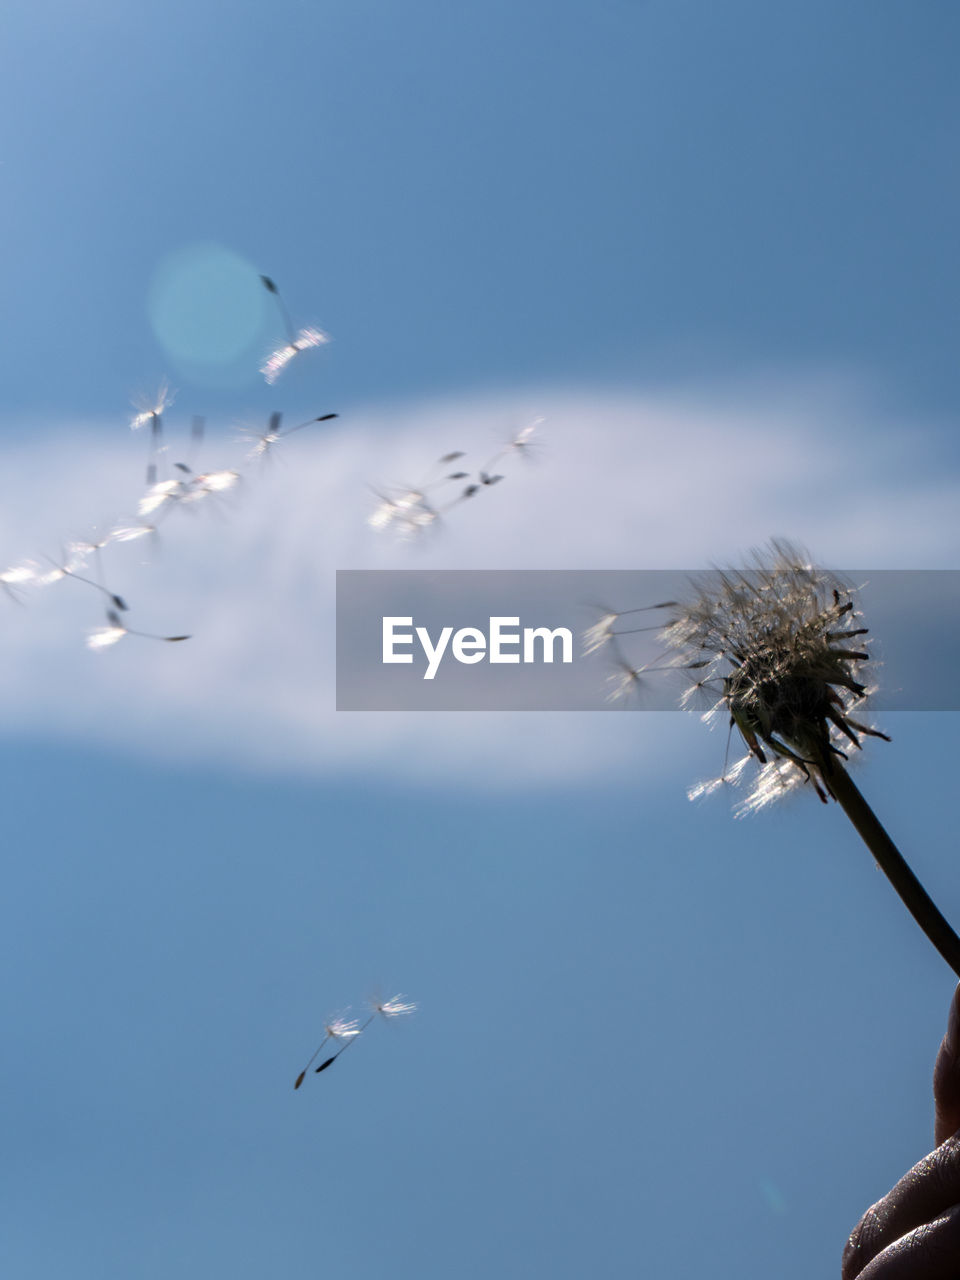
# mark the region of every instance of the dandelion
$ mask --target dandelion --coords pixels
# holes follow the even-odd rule
[[[838,802],[921,928],[958,975],[960,971],[960,940],[927,894],[850,777],[845,766],[850,751],[862,749],[864,737],[890,738],[861,719],[872,691],[866,637],[854,590],[834,574],[812,565],[804,553],[786,541],[776,540],[746,568],[694,582],[690,600],[673,607],[662,630],[662,640],[676,654],[675,669],[705,671],[686,696],[712,694],[715,701],[707,716],[725,714],[747,747],[747,755],[718,778],[692,789],[695,798],[738,780],[752,759],[759,769],[741,812],[752,812],[808,784],[824,804]]]
[[[866,704],[869,692],[865,635],[852,590],[833,574],[811,566],[800,551],[784,541],[775,541],[750,569],[721,573],[694,586],[692,599],[676,608],[662,632],[665,643],[691,664],[695,657],[710,671],[694,688],[713,692],[717,699],[713,712],[725,708],[751,754],[761,766],[776,765],[752,791],[747,807],[757,809],[774,797],[769,784],[775,775],[774,789],[789,789],[809,782],[824,802],[832,795],[838,761],[848,758],[844,748],[860,749],[862,736],[887,736],[852,715]]]
[[[91,650],[99,651],[114,645],[127,635],[169,643],[178,643],[190,639],[190,635],[174,635],[168,636],[144,632],[127,627],[123,622],[115,610],[108,610],[106,614],[108,625],[91,631],[87,637],[87,645]]]

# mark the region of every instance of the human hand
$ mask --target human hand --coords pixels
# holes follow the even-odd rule
[[[914,1166],[883,1198],[866,1211],[849,1238],[842,1260],[842,1280],[957,1280],[960,1275],[960,985],[951,1004],[947,1032],[941,1044],[934,1069],[935,1149]]]

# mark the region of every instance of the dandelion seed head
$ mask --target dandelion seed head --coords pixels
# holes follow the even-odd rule
[[[705,664],[709,675],[697,682],[700,689],[719,682],[720,697],[708,717],[725,709],[761,769],[741,812],[754,812],[808,780],[824,798],[832,761],[861,746],[861,735],[886,736],[853,718],[853,711],[864,706],[870,692],[862,619],[856,606],[855,591],[833,574],[812,565],[805,553],[783,540],[774,540],[745,570],[722,572],[695,584],[691,600],[676,607],[661,636],[679,653],[679,665]]]

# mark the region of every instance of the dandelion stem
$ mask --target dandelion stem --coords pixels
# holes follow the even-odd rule
[[[960,939],[936,906],[913,872],[840,762],[832,759],[823,771],[824,780],[913,917],[954,973],[960,976]]]

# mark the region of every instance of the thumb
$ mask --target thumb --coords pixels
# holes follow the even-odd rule
[[[935,1141],[937,1146],[960,1129],[960,985],[958,985],[952,1000],[949,1013],[947,1031],[941,1043],[934,1068],[933,1085],[935,1105]]]

